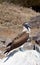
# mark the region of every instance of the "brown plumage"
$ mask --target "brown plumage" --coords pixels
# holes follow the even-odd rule
[[[29,37],[29,33],[24,32],[22,33],[15,38],[14,39],[14,40],[6,46],[9,47],[10,45],[10,48],[7,48],[5,52],[5,53],[9,52],[14,49],[20,46],[25,43],[28,39]]]

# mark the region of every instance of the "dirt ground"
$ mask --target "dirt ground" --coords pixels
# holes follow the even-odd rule
[[[38,13],[29,8],[26,8],[22,7],[12,4],[11,4],[4,2],[5,3],[1,3],[0,6],[0,58],[2,58],[6,56],[2,53],[6,50],[5,49],[6,44],[10,42],[11,40],[12,42],[12,39],[16,37],[22,30],[22,26],[23,28],[22,24],[25,22],[28,22],[29,21],[31,17],[35,17],[39,15],[40,15],[39,11]],[[35,28],[31,29],[31,34],[34,35],[37,33],[35,32],[39,32],[40,28]],[[5,40],[5,44],[4,42]]]

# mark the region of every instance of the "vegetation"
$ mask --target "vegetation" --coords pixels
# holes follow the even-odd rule
[[[40,6],[40,0],[0,0],[0,2],[2,2],[6,1],[12,3],[19,4],[26,7],[29,6],[27,7],[34,6]]]

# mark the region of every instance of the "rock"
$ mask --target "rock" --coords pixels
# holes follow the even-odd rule
[[[40,28],[40,15],[39,15],[35,17],[32,17],[29,22],[29,23],[32,29],[33,28]]]

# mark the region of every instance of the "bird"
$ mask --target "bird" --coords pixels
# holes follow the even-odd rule
[[[40,39],[36,39],[35,42],[35,50],[39,52],[40,54]]]
[[[40,52],[40,36],[37,36],[37,35],[31,38],[33,39],[31,40],[33,45],[33,50],[35,50],[39,52]]]
[[[19,34],[18,35],[18,36],[13,39],[12,42],[11,42],[6,46],[7,48],[5,52],[4,51],[4,55],[5,53],[9,53],[10,51],[19,47],[21,50],[21,46],[22,48],[24,43],[25,43],[25,41],[26,43],[29,37],[30,29],[30,25],[28,23],[24,23],[23,25],[23,29],[21,33]],[[9,46],[10,46],[10,47],[9,48]]]

